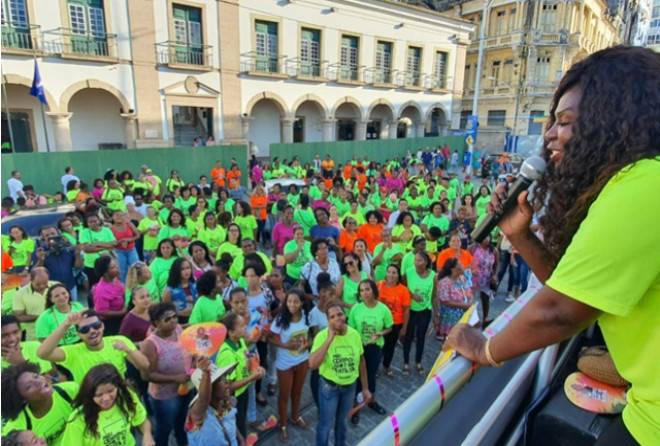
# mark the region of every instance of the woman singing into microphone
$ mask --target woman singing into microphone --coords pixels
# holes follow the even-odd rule
[[[548,168],[538,187],[537,202],[546,204],[540,222],[544,241],[536,237],[529,228],[533,212],[524,191],[518,198],[518,206],[500,222],[500,228],[545,286],[539,291],[504,330],[488,340],[478,330],[459,324],[449,334],[445,348],[454,348],[465,357],[480,364],[497,366],[503,361],[571,337],[597,320],[618,371],[631,384],[622,418],[612,424],[598,441],[596,445],[660,445],[660,255],[660,54],[644,48],[614,47],[597,52],[576,64],[565,74],[554,96],[545,137],[543,156],[548,162]]]

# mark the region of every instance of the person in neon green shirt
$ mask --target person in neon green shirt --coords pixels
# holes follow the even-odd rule
[[[9,232],[9,237],[5,239],[6,246],[2,246],[4,251],[8,252],[12,259],[14,271],[20,271],[26,268],[30,263],[32,255],[35,249],[35,241],[29,238],[27,233],[22,227],[15,225],[10,227]]]
[[[314,211],[310,205],[310,201],[309,196],[303,195],[300,200],[300,207],[294,211],[294,221],[298,223],[303,229],[305,237],[309,237],[310,231],[313,226],[317,224],[315,215]]]
[[[527,201],[528,193],[519,194],[517,206],[499,223],[503,233],[523,256],[543,286],[504,329],[488,340],[462,324],[450,332],[448,343],[469,359],[482,364],[494,365],[524,353],[568,339],[596,320],[618,373],[631,384],[622,414],[598,439],[606,444],[660,444],[660,387],[657,360],[657,347],[660,343],[660,260],[658,256],[660,209],[660,155],[655,140],[660,120],[660,100],[655,93],[660,82],[660,60],[656,54],[645,48],[612,47],[598,52],[572,66],[561,81],[546,125],[544,157],[552,166],[535,191],[536,205],[545,204],[545,211],[538,223],[544,228],[542,241],[529,229],[534,209]],[[639,110],[649,119],[640,125]],[[630,97],[641,98],[632,104]],[[499,184],[497,196],[504,188]]]
[[[149,367],[149,361],[135,346],[129,339],[123,336],[117,336],[103,337],[104,325],[94,310],[87,310],[77,313],[69,313],[64,322],[60,324],[54,332],[43,341],[36,353],[41,359],[61,364],[71,372],[73,380],[80,383],[87,372],[91,367],[103,363],[109,363],[114,365],[122,376],[126,373],[126,360],[128,360],[138,369],[146,372]],[[58,346],[72,325],[77,327],[78,335],[83,342],[71,345]]]
[[[117,211],[126,212],[127,210],[126,205],[124,201],[124,191],[116,180],[110,178],[107,188],[103,191],[102,199],[106,204],[109,210],[113,212]]]
[[[1,367],[4,369],[12,365],[16,365],[24,363],[27,361],[38,365],[41,374],[50,373],[54,371],[53,363],[40,359],[36,353],[41,343],[37,341],[28,341],[26,342],[21,340],[23,333],[19,322],[14,315],[2,315],[1,337],[2,351]]]
[[[434,227],[438,228],[442,233],[443,235],[437,239],[437,245],[439,249],[444,246],[446,242],[446,238],[445,234],[449,231],[450,221],[445,214],[446,209],[445,209],[443,204],[439,202],[433,202],[429,209],[429,213],[424,216],[421,223],[421,229],[428,238],[430,229]]]
[[[161,226],[156,214],[155,208],[150,205],[147,209],[147,214],[139,223],[137,229],[143,236],[143,254],[146,261],[149,261],[154,258],[158,243],[158,233]]]
[[[412,240],[417,236],[423,235],[420,227],[414,224],[414,219],[412,213],[405,211],[400,213],[395,225],[392,229],[392,239],[399,244],[404,252],[408,251],[412,249]]]
[[[139,398],[127,385],[118,371],[112,364],[100,364],[90,369],[81,383],[79,393],[74,404],[75,411],[69,417],[61,440],[63,445],[98,446],[120,445],[127,446],[136,446],[135,438],[132,433],[132,428],[137,428],[142,432],[142,445],[153,445],[154,441],[151,431],[151,424],[147,416],[146,411]],[[90,425],[90,415],[95,423]]]
[[[169,214],[166,225],[165,225],[159,230],[158,237],[159,242],[165,239],[170,239],[174,240],[176,245],[187,242],[190,238],[190,234],[185,224],[185,218],[183,213],[177,209],[172,209]]]
[[[235,313],[230,312],[221,321],[227,330],[227,336],[218,353],[216,359],[216,365],[222,368],[237,364],[233,371],[227,375],[228,386],[238,400],[237,407],[238,411],[237,416],[237,427],[242,436],[247,438],[247,406],[248,392],[246,392],[248,386],[265,376],[265,371],[262,367],[258,366],[251,371],[248,356],[248,349],[245,340],[247,336],[246,330],[247,322],[242,317]]]
[[[304,231],[302,227],[299,226],[294,229],[294,238],[286,243],[283,249],[283,253],[286,263],[286,271],[287,281],[290,283],[295,283],[300,279],[302,269],[306,263],[312,260],[313,257],[311,253],[311,242],[304,239]]]
[[[215,256],[220,246],[227,239],[227,231],[221,226],[217,222],[215,215],[211,212],[208,212],[204,215],[203,226],[199,231],[197,235],[198,239],[206,244],[210,253]]]
[[[189,188],[181,187],[180,190],[180,196],[176,199],[174,207],[182,211],[184,215],[188,215],[190,207],[196,204],[196,197],[192,196]]]
[[[39,366],[32,363],[27,362],[4,369],[2,375],[3,405],[3,420],[2,433],[4,437],[13,430],[31,430],[37,435],[45,439],[47,445],[59,446],[68,417],[73,411],[72,402],[78,391],[78,384],[74,382],[66,382],[53,385],[49,379],[40,374]]]
[[[342,275],[337,285],[337,295],[340,296],[346,306],[351,307],[355,305],[358,301],[358,287],[360,282],[368,278],[367,273],[361,270],[361,262],[355,253],[346,253],[342,259]]]
[[[256,239],[256,230],[258,226],[255,216],[252,213],[250,205],[246,202],[240,201],[236,204],[233,222],[239,226],[243,238]]]
[[[48,337],[67,317],[69,313],[82,311],[84,308],[82,304],[75,301],[71,301],[69,291],[62,283],[56,283],[50,286],[46,294],[46,299],[45,310],[40,314],[35,323],[36,338],[41,341]],[[75,327],[71,326],[61,341],[59,345],[67,345],[76,343],[80,341],[77,335]]]
[[[194,304],[189,320],[189,324],[195,324],[205,322],[218,322],[226,312],[223,300],[217,293],[219,286],[219,279],[214,271],[206,271],[197,279],[196,284],[198,294],[198,298]]]
[[[185,183],[179,176],[177,170],[171,170],[170,177],[166,180],[165,185],[167,192],[171,194],[185,185]]]
[[[331,427],[335,429],[335,445],[345,444],[348,413],[353,403],[355,396],[355,384],[359,377],[362,388],[362,394],[366,403],[370,403],[372,399],[368,384],[364,351],[360,335],[357,330],[347,325],[342,306],[338,303],[330,303],[326,309],[328,326],[319,332],[314,339],[309,360],[309,367],[313,370],[318,369],[320,377],[319,394],[319,401],[323,402],[332,398],[338,400],[336,410],[325,410],[321,403],[319,422],[317,428],[317,443],[328,445]]]
[[[94,268],[95,261],[102,255],[111,254],[116,242],[114,235],[108,227],[102,226],[98,216],[93,214],[86,217],[86,227],[80,231],[79,243],[83,245],[84,256],[83,263],[87,273],[90,273]]]
[[[491,202],[491,193],[488,187],[483,184],[479,189],[479,194],[475,201],[475,207],[477,218],[481,217],[487,213],[488,206]]]
[[[357,201],[354,200],[350,202],[350,208],[348,212],[344,214],[341,219],[342,221],[347,218],[353,218],[358,226],[360,226],[366,223],[366,220],[364,216],[365,212],[359,209],[359,206]]]
[[[256,254],[261,260],[265,267],[267,275],[272,271],[272,262],[266,255],[261,252],[258,252],[256,242],[250,239],[243,239],[241,242],[241,253],[234,258],[229,273],[231,278],[240,282],[239,279],[245,279],[242,276],[245,263],[245,257],[251,254]]]
[[[392,233],[390,229],[384,228],[382,232],[382,242],[375,247],[372,262],[372,266],[374,269],[374,277],[377,282],[384,280],[386,276],[387,267],[392,264],[398,264],[403,257],[404,251],[399,243],[394,243],[392,237]]]

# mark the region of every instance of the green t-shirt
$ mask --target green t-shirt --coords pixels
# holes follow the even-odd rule
[[[189,323],[193,324],[205,322],[218,322],[222,317],[226,311],[222,297],[217,295],[215,299],[212,299],[206,296],[200,296],[195,303],[189,318]]]
[[[175,228],[165,225],[159,230],[158,237],[159,242],[164,239],[168,238],[173,239],[174,237],[185,238],[189,238],[190,234],[187,227],[183,226],[178,226],[180,227]]]
[[[161,257],[157,257],[153,260],[149,266],[149,268],[152,274],[152,279],[156,284],[158,292],[159,299],[166,287],[170,269],[177,257],[172,255],[170,258],[166,259]]]
[[[250,376],[250,373],[248,367],[248,350],[244,340],[240,339],[238,345],[234,344],[228,337],[221,346],[216,358],[216,363],[218,367],[225,367],[237,363],[237,365],[233,371],[227,375],[227,380],[232,382],[244,380]],[[247,389],[248,385],[247,385],[235,390],[234,394],[237,398]]]
[[[68,202],[73,202],[75,201],[77,196],[80,192],[80,189],[74,189],[66,192],[66,197]]]
[[[61,444],[79,444],[77,443],[62,443],[61,440],[66,426],[67,420],[73,411],[71,402],[75,397],[80,386],[74,382],[64,382],[53,386],[54,388],[52,394],[53,403],[50,409],[45,415],[40,418],[35,417],[28,405],[23,409],[16,419],[7,421],[2,428],[3,435],[7,435],[14,430],[30,430],[36,435],[45,439],[48,446],[57,446]],[[70,401],[60,394],[60,392],[65,393]]]
[[[42,340],[46,338],[55,331],[57,327],[65,321],[69,313],[61,313],[54,305],[50,308],[45,310],[37,319],[35,323],[36,333],[36,337]],[[75,326],[70,326],[59,344],[60,346],[74,344],[80,341]],[[84,309],[83,305],[78,302],[73,301],[70,303],[71,307],[71,312],[78,312]]]
[[[350,203],[347,201],[343,201],[339,199],[337,199],[332,203],[336,206],[338,215],[341,219],[348,213],[350,212]]]
[[[233,222],[238,225],[241,231],[241,235],[243,239],[253,239],[254,241],[255,236],[255,232],[254,232],[257,228],[257,223],[256,218],[252,215],[245,216],[234,216]]]
[[[406,276],[408,272],[411,268],[414,268],[414,260],[416,253],[412,251],[405,254],[402,259],[400,271],[402,276]]]
[[[31,239],[25,239],[20,242],[13,241],[9,243],[9,248],[14,250],[10,253],[14,267],[27,266],[30,262],[32,253],[35,249],[35,241]]]
[[[173,193],[178,189],[183,186],[184,186],[185,183],[181,180],[180,179],[168,178],[166,181],[165,185],[168,192]]]
[[[189,208],[194,205],[196,204],[196,198],[192,196],[191,195],[188,199],[184,199],[181,197],[177,198],[175,202],[174,207],[180,210],[185,214],[183,215],[188,215],[189,213]]]
[[[342,299],[347,305],[355,305],[358,301],[358,294],[359,282],[354,281],[347,275],[342,275],[343,284],[343,288]],[[361,276],[360,281],[365,280],[369,277],[368,276],[365,271],[361,271],[360,276]]]
[[[317,224],[313,209],[310,206],[305,209],[296,209],[294,213],[294,219],[303,229],[305,237],[308,237],[310,233],[310,229]]]
[[[147,416],[146,410],[135,393],[129,389],[129,392],[135,405],[135,412],[130,418],[126,418],[116,404],[111,409],[99,412],[98,419],[98,437],[93,437],[91,433],[87,430],[84,418],[80,410],[74,411],[69,418],[62,439],[62,445],[93,446],[136,446],[135,438],[131,431],[133,428],[138,427],[143,424]]]
[[[432,271],[424,278],[420,277],[414,266],[407,271],[406,279],[407,277],[407,285],[411,294],[416,294],[422,296],[422,301],[419,302],[411,298],[411,311],[420,311],[430,309],[432,308],[433,294],[436,273]]]
[[[383,255],[382,260],[374,269],[374,277],[376,281],[380,281],[385,279],[388,266],[393,263],[392,260],[394,256],[405,254],[401,247],[399,243],[393,243],[391,248],[386,249],[384,243],[379,243],[375,248],[373,258],[377,257],[383,249],[384,251]]]
[[[139,285],[139,286],[147,289],[150,298],[153,302],[157,303],[161,302],[161,294],[155,281],[152,274],[152,277],[144,284]],[[131,294],[132,290],[126,287],[125,292],[125,303],[127,307],[132,298]]]
[[[123,341],[132,351],[137,349],[131,340],[123,336],[110,336],[104,337],[102,349],[93,351],[89,350],[86,344],[80,343],[60,347],[64,352],[65,356],[64,360],[59,363],[71,372],[74,381],[80,383],[89,369],[101,363],[111,363],[117,368],[121,376],[124,377],[126,372],[126,353],[116,349],[112,346],[113,342],[118,341]]]
[[[375,342],[372,339],[372,335],[385,329],[390,328],[393,324],[392,314],[387,306],[381,302],[377,301],[375,306],[371,308],[367,306],[364,302],[360,302],[351,308],[348,320],[349,325],[354,328],[359,332],[364,345],[375,344],[379,347],[383,347],[384,343],[384,337],[380,336]]]
[[[291,278],[298,280],[301,276],[301,271],[305,264],[312,260],[311,247],[311,242],[307,241],[304,241],[302,250],[301,250],[296,258],[293,262],[287,262],[286,267],[286,274]],[[298,246],[296,240],[290,240],[284,245],[283,250],[284,255],[292,253],[296,251]]]
[[[317,185],[312,185],[309,190],[309,195],[313,200],[317,200],[321,199],[322,195],[321,191]]]
[[[37,351],[42,342],[34,341],[25,341],[20,344],[23,357],[28,362],[36,364],[39,366],[41,374],[47,373],[53,369],[52,363],[48,361],[40,359],[37,354]],[[11,364],[2,357],[1,364],[2,369],[8,368]]]
[[[474,190],[474,184],[471,182],[464,183],[462,185],[462,195],[464,196],[473,194]]]
[[[120,189],[116,189],[106,188],[102,196],[102,200],[106,202],[109,209],[113,211],[119,211],[126,212],[127,208],[124,199],[124,192]]]
[[[422,224],[426,226],[428,231],[433,227],[438,227],[444,234],[448,231],[450,226],[450,222],[448,218],[444,215],[437,217],[429,212],[422,220]],[[446,236],[442,236],[437,239],[437,244],[443,247],[446,242]]]
[[[219,260],[224,253],[228,253],[235,259],[242,254],[242,250],[239,246],[235,245],[228,241],[222,243],[219,247],[216,255],[216,259]]]
[[[366,218],[365,220],[364,214],[366,214],[366,212],[362,213],[359,209],[356,213],[351,213],[350,211],[343,215],[340,221],[343,225],[343,220],[346,218],[352,218],[357,222],[357,226],[359,226],[366,223]]]
[[[491,201],[491,197],[489,196],[480,196],[476,199],[475,204],[475,208],[477,217],[479,217],[486,214],[488,205]]]
[[[169,219],[169,214],[171,213],[171,209],[164,207],[159,211],[158,216],[160,222],[163,226],[167,225],[168,217]]]
[[[657,362],[657,350],[660,340],[660,237],[658,226],[660,218],[660,157],[639,161],[631,167],[624,168],[609,181],[589,208],[588,213],[546,284],[550,288],[601,311],[598,322],[618,373],[632,384],[627,394],[627,404],[623,411],[623,422],[639,444],[660,445],[660,384]]]
[[[148,251],[155,251],[157,248],[158,242],[158,231],[153,236],[149,232],[149,228],[157,228],[157,231],[161,230],[160,229],[160,224],[158,220],[152,220],[145,216],[139,223],[137,228],[139,232],[143,234],[143,250]]]
[[[244,266],[244,256],[241,250],[241,253],[235,257],[230,268],[229,272],[229,276],[234,280],[238,280],[242,275],[243,270]],[[266,268],[266,271],[269,275],[272,270],[272,262],[266,255],[261,252],[256,252],[263,262]]]
[[[199,231],[197,235],[198,239],[206,244],[208,248],[210,253],[216,253],[221,245],[226,239],[226,231],[221,225],[216,225],[216,227],[212,229],[206,227],[202,227]]]
[[[347,326],[347,332],[343,335],[335,335],[321,364],[319,370],[319,374],[326,379],[338,385],[349,385],[355,382],[359,377],[360,362],[363,351],[363,347],[360,335],[354,328]],[[312,353],[319,349],[324,343],[328,336],[328,327],[318,333],[314,339],[311,351]]]
[[[78,239],[77,235],[69,234],[71,233],[62,232],[62,236],[68,240],[71,245],[75,247],[78,243]]]
[[[87,228],[83,229],[80,233],[80,244],[109,243],[115,242],[116,238],[110,229],[106,227],[102,227],[99,231],[93,231]],[[95,261],[103,254],[110,254],[112,250],[103,250],[95,253],[84,253],[83,263],[84,261],[84,267],[90,268],[94,268]]]
[[[291,206],[292,206],[296,207],[298,204],[300,200],[300,195],[299,193],[293,194],[289,193],[288,195],[287,193],[287,200]]]
[[[412,240],[417,236],[422,234],[421,230],[418,225],[413,224],[410,229],[413,235],[406,241],[400,241],[396,242],[401,248],[403,252],[407,251],[412,250]],[[405,229],[403,225],[396,224],[392,230],[392,237],[401,237]]]

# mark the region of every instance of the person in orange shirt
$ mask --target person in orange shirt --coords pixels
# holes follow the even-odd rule
[[[257,242],[266,242],[265,237],[266,236],[264,230],[267,217],[267,211],[268,197],[262,185],[261,184],[257,184],[250,198],[250,204],[254,215],[257,221]]]
[[[367,223],[360,226],[357,233],[358,237],[366,241],[369,252],[372,253],[377,245],[382,241],[382,233],[384,222],[382,214],[377,211],[372,210],[366,213],[366,217]]]
[[[335,164],[330,155],[331,154],[327,154],[325,159],[321,162],[322,176],[325,178],[332,178],[333,174],[333,171],[335,167]]]
[[[342,251],[342,255],[353,252],[353,246],[355,241],[358,237],[357,232],[358,227],[357,222],[354,218],[350,217],[346,217],[343,221],[343,228],[340,232],[338,246]]]
[[[231,190],[239,189],[241,184],[241,172],[236,164],[232,164],[230,171],[226,175],[227,180],[228,184],[228,189]]]
[[[363,167],[358,167],[357,169],[357,173],[356,177],[358,189],[360,192],[363,190],[367,183],[368,179],[366,175]]]
[[[4,273],[8,271],[12,268],[13,268],[13,261],[11,257],[7,252],[3,251],[2,250],[1,265],[1,272]]]
[[[219,160],[217,160],[214,166],[210,171],[210,175],[212,179],[219,187],[224,188],[225,186],[225,179],[226,173],[224,168]]]
[[[386,376],[393,376],[393,372],[390,368],[397,342],[399,338],[403,339],[407,330],[411,300],[411,295],[409,290],[401,281],[400,271],[398,265],[392,264],[387,267],[385,280],[378,282],[379,300],[389,308],[392,315],[393,323],[392,331],[384,337],[385,343],[383,349],[383,364]]]
[[[441,270],[448,259],[452,258],[456,258],[464,269],[466,269],[472,264],[472,254],[468,251],[461,248],[461,241],[460,236],[456,233],[451,235],[449,242],[449,247],[441,251],[438,255],[436,263],[437,269]]]
[[[353,168],[353,166],[349,163],[351,162],[347,162],[344,166],[343,168],[342,175],[344,179],[344,180],[348,181],[350,179]]]

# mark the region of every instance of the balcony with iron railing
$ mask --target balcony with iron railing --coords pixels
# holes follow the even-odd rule
[[[381,67],[371,67],[363,69],[363,81],[368,84],[376,87],[393,88],[395,87],[393,76],[394,72],[390,69],[385,68]]]
[[[210,70],[212,66],[212,62],[213,54],[211,45],[195,44],[190,44],[182,42],[170,41],[156,43],[156,60],[159,65],[165,65],[174,68],[179,68],[204,71]]]
[[[395,84],[400,87],[405,89],[414,90],[423,90],[424,86],[422,83],[422,76],[421,72],[417,71],[395,71]]]
[[[423,83],[424,89],[429,90],[436,92],[448,92],[447,81],[447,77],[440,77],[434,74],[427,74],[423,76]]]
[[[284,61],[285,66],[284,71],[287,76],[301,80],[316,81],[321,82],[326,81],[326,74],[328,62],[326,61],[313,61],[303,60],[299,58],[289,58]]]
[[[515,30],[503,34],[487,36],[485,38],[484,49],[490,49],[501,48],[518,46],[522,43],[524,34],[521,30]],[[476,52],[479,48],[479,37],[477,34],[476,38],[472,40],[468,48],[468,52]]]
[[[6,25],[2,25],[1,34],[2,49],[5,54],[33,54],[39,50],[39,45],[40,25],[29,25],[26,27],[14,27],[16,26]]]
[[[289,77],[285,71],[287,56],[259,55],[254,51],[241,54],[240,59],[240,71],[245,74],[256,76],[260,76],[284,78]]]
[[[327,78],[332,81],[339,83],[350,84],[363,84],[362,73],[365,67],[363,66],[348,65],[340,63],[335,63],[333,64],[329,64],[327,68]]]
[[[75,32],[69,28],[58,28],[42,32],[42,48],[45,53],[54,54],[58,54],[63,58],[89,60],[113,62],[117,62],[117,35],[108,33],[81,33]]]

